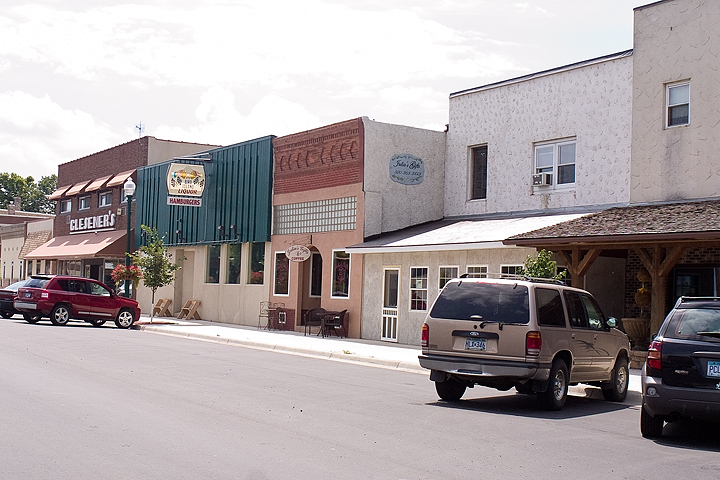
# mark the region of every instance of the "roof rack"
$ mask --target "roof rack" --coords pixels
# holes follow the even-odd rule
[[[676,302],[675,307],[676,307],[686,302],[703,302],[701,301],[710,302],[720,302],[720,297],[713,297],[709,296],[705,297],[700,297],[680,296]]]
[[[559,285],[567,285],[564,281],[555,279],[532,277],[524,275],[496,273],[479,274],[483,276],[476,274],[470,274],[466,273],[459,276],[460,279],[469,278],[489,278],[513,280],[527,281],[535,283],[543,283]]]

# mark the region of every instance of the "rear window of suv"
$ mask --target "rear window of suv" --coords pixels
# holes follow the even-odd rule
[[[461,281],[450,283],[445,287],[436,301],[430,313],[430,317],[459,320],[482,321],[505,323],[527,324],[529,320],[529,309],[528,290],[526,286],[514,284],[496,284]]]
[[[672,333],[671,337],[686,339],[701,337],[720,338],[720,310],[707,308],[692,308],[688,309],[678,309],[683,314],[673,319],[674,328],[670,328],[668,333]]]
[[[50,281],[50,279],[38,278],[31,278],[24,286],[24,287],[35,288],[45,288]]]

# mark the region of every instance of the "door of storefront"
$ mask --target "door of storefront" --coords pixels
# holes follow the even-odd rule
[[[383,268],[383,302],[382,315],[381,340],[397,342],[398,314],[398,306],[399,286],[400,270],[397,268]]]

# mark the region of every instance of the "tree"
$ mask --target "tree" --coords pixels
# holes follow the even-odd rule
[[[130,255],[134,263],[142,272],[142,280],[144,285],[151,289],[152,293],[151,306],[151,323],[154,316],[154,312],[155,296],[157,289],[169,285],[174,281],[175,273],[180,267],[181,258],[174,263],[172,261],[172,257],[164,243],[164,235],[161,239],[156,228],[152,228],[142,225],[141,227],[147,238],[147,244],[142,246],[134,253]]]
[[[0,173],[0,208],[6,209],[10,202],[14,201],[14,197],[20,197],[22,204],[22,210],[27,212],[48,213],[55,213],[55,208],[53,202],[48,200],[46,196],[51,194],[56,188],[57,182],[57,176],[53,174],[49,176],[43,176],[37,184],[32,176],[23,177],[15,173]]]
[[[567,271],[564,270],[557,274],[557,266],[556,262],[552,260],[552,253],[543,249],[534,256],[529,254],[524,262],[524,266],[519,269],[517,273],[520,275],[524,275],[535,278],[544,278],[560,280],[566,277]]]

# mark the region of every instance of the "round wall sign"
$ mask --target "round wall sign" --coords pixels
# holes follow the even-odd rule
[[[305,246],[301,245],[293,245],[286,249],[285,255],[288,259],[293,262],[302,262],[310,258],[311,254],[310,249]]]

